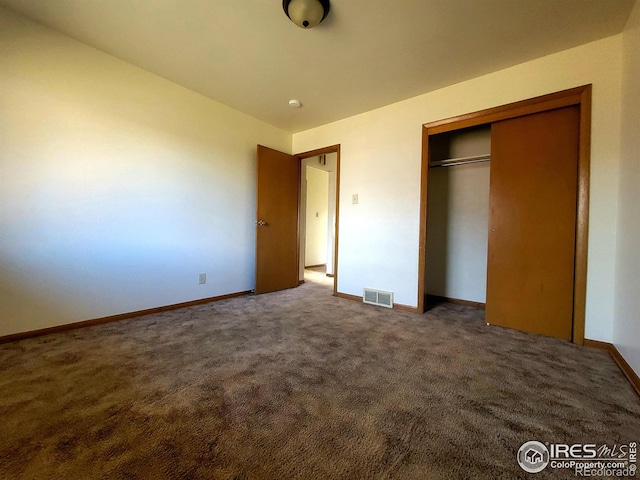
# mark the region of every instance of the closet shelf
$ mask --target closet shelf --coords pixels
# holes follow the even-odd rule
[[[475,163],[481,162],[490,161],[490,154],[485,154],[474,156],[453,158],[437,161],[433,161],[429,163],[430,168],[445,167],[453,166],[457,165]]]

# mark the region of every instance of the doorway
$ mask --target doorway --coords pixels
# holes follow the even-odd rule
[[[302,279],[333,286],[334,270],[335,226],[336,210],[336,182],[337,152],[330,153],[303,159],[301,165],[300,226],[300,268],[302,272]]]
[[[304,178],[306,192],[306,166],[311,165],[325,167],[320,169],[328,175],[327,203],[325,221],[325,278],[333,280],[333,295],[336,295],[338,278],[339,193],[340,177],[340,146],[336,145],[292,155],[258,145],[257,154],[256,263],[256,276],[255,293],[265,293],[295,287],[304,281],[306,227],[306,193],[302,195]],[[316,209],[313,213],[317,213],[319,217],[312,216],[320,220],[320,210]]]
[[[299,282],[310,281],[332,287],[334,295],[336,290],[337,258],[338,208],[339,178],[339,146],[297,154],[301,162],[299,214]]]

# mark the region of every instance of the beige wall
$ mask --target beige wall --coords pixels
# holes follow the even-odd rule
[[[7,334],[247,290],[254,287],[255,209],[255,152],[257,143],[290,152],[291,135],[0,8],[0,336]],[[198,273],[207,273],[207,284],[198,286]]]
[[[529,62],[314,129],[293,134],[293,151],[303,151],[341,143],[340,234],[338,291],[361,296],[363,286],[394,291],[396,303],[415,306],[417,302],[421,127],[423,123],[500,105],[586,84],[593,83],[593,121],[588,275],[586,333],[588,338],[611,342],[613,333],[614,274],[616,239],[616,208],[618,189],[620,153],[620,108],[622,53],[622,34],[611,37]],[[350,198],[353,193],[359,193],[359,205],[351,205]]]
[[[618,224],[615,312],[614,342],[618,349],[633,368],[640,376],[640,222],[639,218],[640,204],[640,25],[640,2],[637,2],[626,26],[623,37],[622,138]]]

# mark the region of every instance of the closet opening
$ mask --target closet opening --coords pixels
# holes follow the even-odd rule
[[[428,184],[428,219],[425,278],[426,298],[426,308],[443,301],[456,302],[484,308],[486,298],[487,246],[489,215],[489,194],[491,138],[491,125],[487,124],[429,136],[429,150],[430,154]]]

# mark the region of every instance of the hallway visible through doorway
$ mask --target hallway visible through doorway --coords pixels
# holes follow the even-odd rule
[[[319,266],[305,268],[304,273],[304,278],[305,282],[309,282],[326,286],[332,290],[326,292],[331,295],[334,283],[334,278],[326,275],[326,265],[321,265]]]

